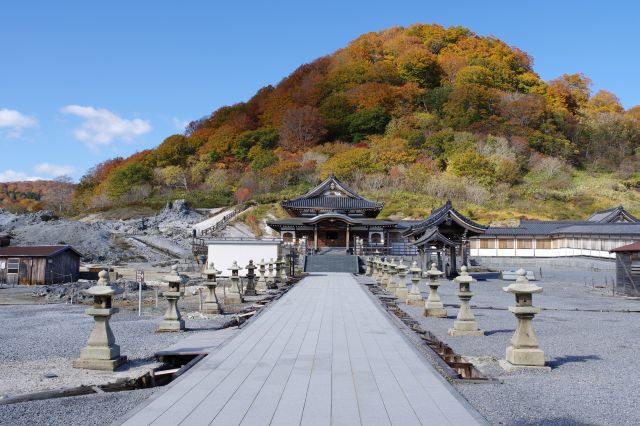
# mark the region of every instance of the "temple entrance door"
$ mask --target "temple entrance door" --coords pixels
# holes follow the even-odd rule
[[[321,237],[320,239],[323,246],[328,247],[345,247],[346,243],[346,234],[344,230],[340,230],[336,229],[337,230],[325,230],[323,233],[321,230]]]

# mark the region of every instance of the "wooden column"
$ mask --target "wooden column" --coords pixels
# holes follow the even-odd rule
[[[317,225],[318,224],[314,225],[314,250],[317,251],[318,249],[318,232]]]
[[[463,239],[461,243],[461,254],[462,264],[468,267],[467,262],[467,257],[466,246],[467,242]]]
[[[347,252],[350,246],[350,229],[349,225],[347,225],[346,232],[346,248]]]
[[[450,276],[454,276],[457,274],[456,257],[457,253],[456,252],[456,248],[457,247],[453,246],[450,249],[450,257],[451,255],[450,263],[451,261],[450,268]]]

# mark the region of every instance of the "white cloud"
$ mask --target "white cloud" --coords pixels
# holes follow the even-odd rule
[[[33,117],[26,116],[18,111],[9,109],[0,108],[0,129],[7,129],[10,131],[6,134],[10,137],[16,137],[20,136],[22,130],[26,128],[36,127],[38,124],[37,120]]]
[[[9,169],[4,171],[0,171],[0,182],[28,181],[42,180],[42,177],[30,176],[25,173]]]
[[[62,113],[76,116],[85,119],[79,128],[74,129],[73,133],[76,139],[83,141],[95,148],[101,145],[108,145],[115,139],[121,139],[125,141],[131,141],[134,137],[139,136],[151,131],[151,126],[148,121],[140,119],[134,119],[130,120],[121,117],[106,109],[96,108],[90,106],[68,105],[61,109]]]
[[[76,169],[72,166],[68,165],[62,165],[46,163],[41,163],[34,166],[33,170],[37,173],[42,174],[53,177],[57,177],[67,175],[67,176],[72,175],[76,173]]]
[[[173,117],[172,120],[173,123],[176,128],[177,129],[184,132],[187,126],[190,122],[190,120],[183,120],[176,117]]]

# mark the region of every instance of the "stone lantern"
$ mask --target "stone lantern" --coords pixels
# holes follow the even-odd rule
[[[281,266],[280,271],[280,282],[284,284],[287,283],[288,279],[286,271],[287,267],[287,261],[286,261],[284,256],[281,256],[279,262]]]
[[[276,259],[273,263],[275,269],[274,280],[273,278],[274,285],[281,282],[281,268],[282,264],[280,260],[277,257]]]
[[[395,263],[395,259],[391,258],[389,265],[389,274],[388,283],[386,288],[389,293],[395,296],[395,292],[397,287],[397,264]]]
[[[478,328],[475,318],[470,306],[470,300],[473,296],[473,294],[470,290],[471,283],[477,281],[467,273],[467,267],[463,265],[461,268],[461,274],[453,280],[459,285],[459,290],[456,294],[460,301],[460,308],[458,312],[457,318],[454,322],[454,327],[448,330],[448,334],[452,336],[483,336],[484,332]]]
[[[414,305],[423,306],[424,302],[421,293],[419,285],[422,270],[417,266],[417,262],[415,260],[411,266],[409,270],[411,277],[412,285],[405,302],[409,305]]]
[[[381,287],[386,289],[389,282],[389,263],[386,257],[381,262],[382,273],[381,278],[380,285]]]
[[[202,312],[209,314],[221,314],[223,311],[219,303],[216,292],[217,282],[216,276],[221,273],[221,271],[217,271],[213,263],[209,263],[202,272],[202,274],[206,280],[205,285],[208,289],[206,297],[202,307]]]
[[[367,277],[371,277],[372,275],[372,263],[373,261],[371,256],[367,256],[365,260],[366,266],[366,270],[365,274]]]
[[[397,286],[395,292],[396,297],[402,300],[406,299],[408,295],[408,291],[405,280],[407,273],[407,266],[403,262],[402,257],[396,267],[398,277],[397,282]]]
[[[89,337],[87,346],[80,350],[80,358],[73,361],[73,368],[79,368],[112,371],[119,367],[127,361],[126,357],[120,355],[120,347],[115,343],[115,339],[109,324],[110,316],[120,311],[116,308],[112,308],[112,296],[120,292],[110,285],[108,272],[103,270],[98,273],[99,278],[96,285],[86,290],[85,293],[94,296],[94,302],[92,307],[85,310],[86,315],[94,316],[94,327]]]
[[[541,287],[531,283],[527,280],[525,270],[519,269],[516,273],[517,275],[516,282],[502,289],[506,292],[515,294],[516,306],[510,306],[508,311],[513,312],[517,319],[517,327],[509,345],[506,350],[506,359],[499,362],[504,369],[509,371],[528,368],[541,369],[549,371],[552,369],[545,366],[544,356],[544,352],[540,349],[536,334],[532,326],[532,321],[535,315],[540,312],[540,308],[532,306],[532,295],[544,291]]]
[[[427,301],[425,303],[425,308],[424,315],[428,317],[435,317],[444,318],[448,316],[437,290],[440,285],[441,285],[439,279],[444,273],[438,270],[435,263],[431,263],[431,269],[425,272],[429,279],[428,284],[430,291]]]
[[[277,285],[275,281],[274,270],[274,261],[271,257],[268,263],[268,275],[266,280],[267,282],[267,288],[270,289],[277,289]]]
[[[186,279],[179,275],[177,264],[171,267],[173,272],[163,278],[168,283],[169,289],[162,293],[168,303],[168,306],[163,319],[157,331],[168,331],[170,332],[183,330],[185,327],[185,323],[181,316],[178,306],[178,299],[184,294],[180,289],[181,284],[186,283]]]
[[[372,262],[372,277],[375,283],[379,284],[380,280],[379,272],[379,268],[380,260],[378,256],[374,256]]]
[[[260,263],[257,264],[258,267],[259,277],[257,281],[256,290],[259,292],[263,293],[267,291],[266,278],[265,274],[266,272],[266,264],[264,260],[265,259],[261,259]]]
[[[246,277],[247,281],[247,285],[244,294],[246,296],[257,296],[255,284],[255,279],[256,275],[255,272],[256,266],[253,262],[253,260],[250,260],[248,265],[244,267],[247,269]]]
[[[239,272],[240,268],[237,263],[237,261],[233,261],[232,267],[226,268],[231,272],[229,289],[226,294],[224,302],[226,304],[240,304],[244,302],[240,293],[240,281]]]

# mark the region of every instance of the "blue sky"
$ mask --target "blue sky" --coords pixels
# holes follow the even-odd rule
[[[528,52],[534,58],[536,71],[547,81],[564,73],[583,72],[593,80],[593,88],[613,91],[627,108],[640,103],[640,57],[638,51],[640,8],[635,2],[557,1],[520,2],[510,1],[358,1],[266,1],[256,2],[188,1],[27,1],[5,2],[0,14],[0,181],[70,174],[76,180],[96,163],[115,156],[124,156],[158,145],[166,136],[181,131],[184,123],[208,114],[220,106],[246,100],[261,87],[278,82],[300,65],[340,48],[362,33],[421,22],[465,26],[482,35],[493,35]]]

